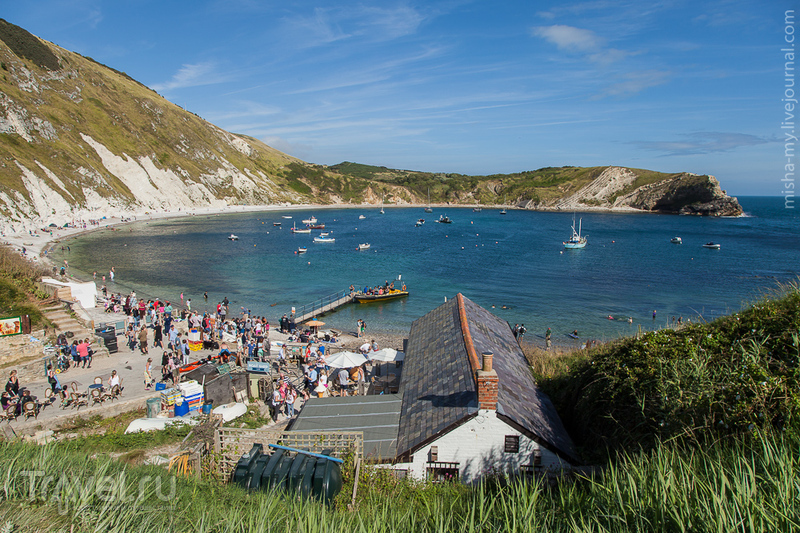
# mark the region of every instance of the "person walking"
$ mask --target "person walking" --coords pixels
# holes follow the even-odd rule
[[[150,390],[155,380],[152,375],[152,358],[148,358],[145,365],[144,374],[144,378],[145,390]]]
[[[140,346],[140,351],[142,355],[148,355],[148,334],[146,326],[143,324],[140,329],[138,334],[138,338]]]

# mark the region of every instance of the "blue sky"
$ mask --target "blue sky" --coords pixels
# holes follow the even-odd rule
[[[504,173],[565,165],[591,166],[611,164],[671,172],[685,171],[716,175],[731,195],[781,195],[784,170],[783,106],[785,10],[798,7],[790,1],[685,0],[644,2],[607,0],[568,2],[431,0],[426,2],[221,0],[28,0],[4,3],[1,17],[59,45],[123,71],[176,103],[227,130],[252,136],[308,162],[327,164],[351,161],[403,169],[474,174]]]

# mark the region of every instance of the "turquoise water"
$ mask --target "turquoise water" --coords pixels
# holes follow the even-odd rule
[[[390,208],[382,216],[377,209],[317,210],[192,217],[173,221],[139,222],[116,231],[104,230],[72,240],[68,257],[54,250],[55,261],[68,258],[73,274],[91,278],[91,272],[106,273],[114,265],[117,282],[106,284],[112,292],[136,289],[141,294],[178,301],[180,292],[192,300],[192,309],[208,309],[227,296],[234,310],[244,306],[275,321],[283,313],[350,286],[377,285],[401,275],[412,294],[407,299],[368,305],[349,305],[322,318],[331,327],[353,331],[357,318],[363,318],[371,329],[407,334],[411,322],[459,292],[513,324],[525,323],[531,337],[550,327],[560,337],[577,328],[582,338],[608,339],[635,332],[637,328],[664,327],[673,316],[710,319],[735,311],[781,283],[796,280],[800,269],[800,228],[795,210],[783,209],[783,198],[739,198],[748,216],[739,218],[704,218],[667,215],[591,213],[578,214],[590,243],[583,250],[564,250],[561,242],[569,237],[573,214],[509,210],[507,216],[489,208],[476,213],[467,208],[437,209],[427,214],[420,208]],[[313,214],[324,224],[336,243],[313,243],[313,234],[292,234],[288,228]],[[707,241],[722,243],[721,251],[701,248]],[[434,223],[441,213],[453,219],[452,225]],[[373,245],[369,251],[356,251],[359,242]],[[673,236],[683,237],[682,246],[669,243]],[[300,245],[308,248],[307,254],[294,254]],[[421,228],[413,225],[419,217],[427,220]],[[232,232],[240,237],[237,242],[226,239]]]

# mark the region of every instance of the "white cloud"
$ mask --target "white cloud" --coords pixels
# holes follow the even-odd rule
[[[647,88],[657,86],[664,83],[668,80],[669,76],[668,72],[653,70],[638,72],[631,72],[624,75],[622,80],[612,84],[603,91],[603,96],[625,96],[638,93]]]
[[[665,156],[706,154],[716,152],[727,152],[741,147],[745,147],[768,143],[771,140],[750,134],[723,132],[695,132],[681,136],[685,140],[665,141],[642,141],[631,143],[645,150],[661,152]]]
[[[565,25],[553,25],[551,26],[542,26],[533,28],[532,32],[534,36],[540,37],[551,43],[556,45],[561,50],[572,52],[592,52],[605,44],[593,31]]]
[[[172,78],[170,81],[162,83],[151,85],[151,88],[156,91],[167,91],[171,90],[219,83],[227,81],[227,77],[221,74],[216,71],[216,65],[212,62],[205,62],[194,64],[184,64]]]

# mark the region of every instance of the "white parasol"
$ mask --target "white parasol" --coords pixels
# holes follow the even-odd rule
[[[351,368],[359,366],[367,362],[366,356],[348,351],[342,351],[326,357],[326,364],[332,368]]]
[[[404,353],[391,348],[383,348],[383,349],[373,352],[369,354],[370,358],[375,361],[391,362],[395,361],[404,361]]]

